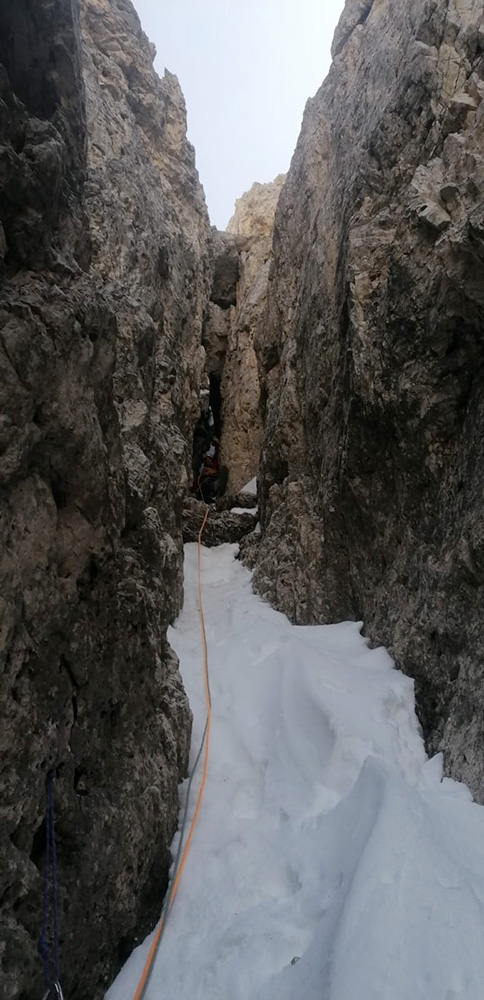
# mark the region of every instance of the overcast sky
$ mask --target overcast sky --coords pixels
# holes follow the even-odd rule
[[[162,76],[165,66],[179,77],[187,104],[189,137],[196,149],[198,170],[204,187],[212,223],[223,229],[232,214],[235,200],[256,181],[264,182],[287,170],[295,147],[306,100],[317,91],[329,68],[332,36],[345,0],[134,0],[144,29],[157,48],[156,68]]]

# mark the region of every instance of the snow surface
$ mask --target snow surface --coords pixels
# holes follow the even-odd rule
[[[442,777],[441,756],[427,760],[416,719],[412,681],[396,670],[385,649],[370,650],[356,623],[319,627],[295,627],[252,593],[250,575],[234,557],[238,547],[227,545],[203,551],[203,596],[208,644],[213,716],[208,779],[200,817],[148,990],[147,1000],[387,1000],[484,1000],[484,808],[473,803],[466,787]],[[196,583],[197,545],[185,546],[185,608],[168,638],[177,651],[194,714],[193,757],[197,750],[205,722]],[[132,1000],[151,937],[131,957],[108,992],[107,1000]],[[197,788],[192,791],[191,816]]]
[[[250,513],[256,518],[258,514],[258,508],[250,508],[234,507],[230,509],[231,513],[243,514]]]
[[[253,495],[257,495],[257,478],[255,477],[247,483],[242,489],[241,492],[248,493]]]

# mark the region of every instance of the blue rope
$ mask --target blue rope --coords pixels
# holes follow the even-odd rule
[[[55,830],[54,791],[55,770],[49,770],[46,780],[46,849],[44,869],[43,890],[42,924],[37,947],[42,961],[46,986],[49,993],[55,991],[59,996],[59,937],[57,903],[57,868]],[[53,940],[53,961],[50,952],[49,929],[49,912],[52,908]],[[53,978],[50,972],[53,965]]]

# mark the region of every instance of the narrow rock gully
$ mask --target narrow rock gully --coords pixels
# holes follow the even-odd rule
[[[465,1000],[481,1000],[484,963],[484,808],[474,803],[466,787],[443,776],[441,755],[428,760],[415,713],[413,681],[397,670],[383,647],[371,649],[357,622],[325,626],[295,626],[252,592],[250,571],[241,563],[239,544],[232,544],[254,517],[254,498],[246,493],[222,500],[210,512],[201,555],[201,579],[212,705],[212,720],[207,786],[187,861],[145,996],[149,1000],[170,996],[183,1000]],[[205,506],[190,499],[185,511],[185,603],[168,639],[177,652],[194,717],[191,768],[206,724],[197,586],[197,534]],[[131,956],[107,994],[106,1000],[132,1000],[151,943],[149,937]],[[188,821],[193,815],[198,774],[188,807]],[[179,788],[182,814],[187,781]],[[172,857],[178,849],[179,832],[172,843]]]

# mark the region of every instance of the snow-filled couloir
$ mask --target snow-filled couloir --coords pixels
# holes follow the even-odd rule
[[[202,551],[202,579],[213,710],[208,780],[201,814],[147,994],[148,1000],[167,996],[181,1000],[482,1000],[484,984],[484,808],[473,803],[466,787],[442,777],[442,758],[427,759],[414,710],[413,682],[395,669],[384,648],[370,650],[356,623],[298,628],[252,593],[250,573],[235,559],[235,545]],[[168,638],[177,651],[194,714],[193,755],[200,741],[205,721],[196,578],[197,545],[185,546],[185,608]],[[109,1000],[132,1000],[149,944],[149,938],[132,956],[107,995]]]

